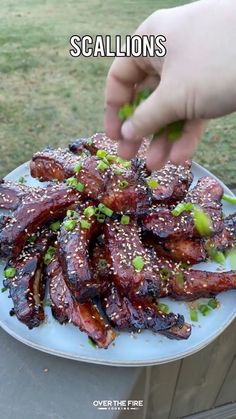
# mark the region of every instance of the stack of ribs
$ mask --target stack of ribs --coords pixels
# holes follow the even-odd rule
[[[191,162],[187,161],[181,167],[168,163],[163,169],[150,173],[145,166],[145,157],[148,141],[144,141],[137,157],[128,163],[117,156],[117,144],[102,134],[96,134],[90,138],[82,138],[74,141],[65,149],[48,148],[34,154],[30,163],[31,176],[46,184],[41,187],[33,187],[2,180],[0,184],[0,208],[9,210],[9,215],[2,216],[0,223],[0,256],[7,259],[4,284],[13,302],[11,313],[30,328],[39,326],[45,319],[44,307],[45,289],[48,288],[49,300],[53,316],[60,323],[70,323],[86,333],[99,348],[107,348],[114,340],[118,331],[126,330],[136,332],[147,329],[173,339],[187,339],[191,333],[191,327],[180,314],[166,312],[162,309],[161,298],[168,296],[176,300],[192,301],[201,297],[214,296],[220,292],[236,288],[236,272],[207,272],[191,266],[207,259],[209,245],[220,251],[225,251],[234,245],[236,238],[236,213],[224,219],[221,202],[223,191],[221,185],[212,177],[203,177],[191,188],[192,179]],[[173,208],[180,203],[192,203],[202,209],[211,220],[211,232],[204,236],[197,231],[191,212],[183,211],[179,216],[173,215]]]

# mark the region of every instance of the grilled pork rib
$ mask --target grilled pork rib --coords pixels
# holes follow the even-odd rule
[[[52,238],[52,234],[46,230],[44,230],[38,234],[38,236],[35,242],[27,245],[19,256],[10,260],[7,266],[16,269],[15,277],[4,280],[4,284],[9,290],[9,294],[12,299],[14,306],[13,311],[17,318],[31,329],[40,325],[43,321],[45,317],[42,302],[44,297],[45,285],[43,274],[43,256],[47,249]]]
[[[107,348],[115,338],[116,334],[102,318],[96,306],[89,302],[82,304],[80,303],[74,298],[66,284],[60,263],[56,255],[47,267],[47,276],[49,283],[49,290],[53,317],[61,323],[65,323],[69,322],[78,327],[82,332],[86,332],[91,339],[101,348]]]
[[[79,193],[74,189],[62,184],[44,189],[40,189],[37,194],[37,198],[29,196],[20,205],[14,213],[13,216],[1,231],[0,234],[0,254],[4,257],[16,257],[23,248],[28,236],[37,231],[37,229],[51,221],[59,218],[65,216],[66,210],[73,207],[79,203]]]

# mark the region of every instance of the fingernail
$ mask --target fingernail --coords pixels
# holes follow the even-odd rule
[[[136,133],[132,122],[130,121],[128,121],[124,123],[121,128],[121,131],[123,139],[131,141],[137,141],[139,138]]]

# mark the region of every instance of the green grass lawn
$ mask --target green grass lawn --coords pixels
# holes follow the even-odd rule
[[[102,58],[70,58],[69,53],[69,39],[72,34],[119,34],[124,35],[132,32],[143,19],[158,8],[183,4],[188,1],[172,0],[125,0],[119,1],[89,0],[1,0],[0,19],[0,67],[1,79],[0,102],[0,153],[1,157],[0,176],[4,175],[18,165],[30,158],[33,152],[49,144],[54,146],[67,144],[70,139],[79,136],[90,136],[94,131],[103,130],[103,102],[104,82],[112,59]],[[236,136],[236,116],[232,115],[211,123],[195,159],[211,170],[229,184],[236,184],[235,168]]]

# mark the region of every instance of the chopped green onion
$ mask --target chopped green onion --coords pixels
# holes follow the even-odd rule
[[[136,271],[141,271],[143,268],[145,264],[145,263],[143,259],[141,256],[136,256],[132,261],[132,263]]]
[[[233,270],[236,270],[236,247],[234,247],[228,251],[227,254],[229,258],[231,266],[232,271]]]
[[[117,157],[117,159],[116,159],[119,164],[122,164],[120,165],[127,169],[130,168],[131,168],[131,161],[126,160],[121,158],[122,157]]]
[[[117,158],[117,156],[113,155],[108,155],[110,154],[106,155],[106,159],[110,162],[112,163],[116,162]]]
[[[50,224],[50,230],[54,232],[56,232],[60,229],[60,225],[61,225],[59,221],[57,221]]]
[[[212,260],[222,265],[224,265],[225,261],[225,256],[223,252],[217,250],[217,249],[213,244],[212,246],[211,244],[207,246],[207,253],[211,260]]]
[[[134,106],[136,107],[140,105],[140,103],[147,99],[151,94],[152,93],[152,89],[148,88],[144,88],[144,89],[138,92],[137,92],[136,96],[134,100]]]
[[[170,276],[170,272],[168,268],[166,267],[164,267],[159,270],[160,276],[161,281],[166,281],[168,280]]]
[[[101,258],[102,259],[99,259],[98,263],[98,267],[102,269],[107,267],[107,261],[106,260]]]
[[[216,309],[218,307],[218,303],[216,299],[213,298],[208,301],[208,306],[212,308],[212,309]]]
[[[97,166],[97,170],[102,171],[102,172],[106,170],[106,168],[107,170],[109,166],[104,162],[102,161],[100,161]]]
[[[124,189],[128,187],[129,183],[125,180],[118,180],[118,186],[120,189]]]
[[[130,222],[130,217],[126,215],[122,215],[120,223],[123,225],[128,225]]]
[[[105,150],[100,149],[98,150],[97,151],[96,156],[100,158],[103,158],[107,156],[107,154]]]
[[[119,169],[115,169],[117,168],[113,169],[114,174],[118,176],[122,174],[122,171]]]
[[[194,224],[196,229],[201,236],[206,236],[210,235],[213,231],[212,225],[212,221],[208,214],[203,211],[195,206],[194,205],[193,214]]]
[[[176,276],[176,281],[177,279],[178,284],[184,284],[184,277],[183,273],[179,272],[177,272],[175,276]]]
[[[17,271],[15,267],[7,267],[4,271],[4,277],[8,279],[11,278],[12,278],[16,275]]]
[[[78,162],[75,166],[74,168],[74,172],[77,173],[79,173],[81,171],[82,167],[82,163],[80,162]]]
[[[83,192],[85,187],[85,185],[77,180],[75,177],[71,177],[66,180],[66,183],[71,187],[79,191],[79,192]]]
[[[169,306],[166,304],[162,303],[158,303],[157,306],[158,310],[159,310],[164,313],[167,314],[169,313]]]
[[[98,206],[99,211],[109,217],[111,217],[113,213],[113,211],[109,208],[104,205],[105,204],[100,203]]]
[[[26,180],[24,176],[20,176],[18,180],[18,182],[22,184],[26,182]]]
[[[176,217],[180,215],[185,211],[192,211],[194,207],[194,206],[191,202],[187,202],[185,203],[181,203],[177,204],[177,206],[171,211],[174,216]]]
[[[97,346],[95,342],[94,342],[92,338],[88,337],[88,342],[92,347],[96,348]]]
[[[234,197],[224,194],[222,197],[222,199],[232,204],[236,204],[236,197]]]
[[[73,231],[77,224],[77,221],[72,219],[64,221],[63,225],[66,231],[67,229],[68,233],[69,231]]]
[[[56,251],[55,247],[51,246],[50,246],[44,256],[44,264],[47,265],[50,263],[53,258],[53,255],[54,257]]]
[[[85,188],[85,185],[83,183],[79,182],[77,182],[77,184],[76,188],[79,192],[83,192]]]
[[[106,218],[105,214],[99,213],[96,217],[98,222],[100,223],[104,223],[104,222]]]
[[[167,139],[170,141],[175,141],[181,137],[183,131],[184,121],[176,121],[170,124],[166,127],[167,133]]]
[[[33,234],[29,236],[26,241],[28,243],[34,243],[36,241],[37,237],[37,235],[35,234]]]
[[[158,187],[158,183],[157,180],[153,179],[149,179],[147,182],[148,186],[152,189],[154,189]]]
[[[89,229],[91,225],[92,224],[85,220],[80,220],[80,222],[81,228],[85,229]]]
[[[205,316],[206,316],[210,314],[212,310],[211,308],[204,304],[199,304],[198,309],[204,317]]]
[[[196,309],[190,309],[190,317],[191,321],[197,322],[198,320],[198,313]]]
[[[67,210],[67,213],[66,214],[68,218],[77,218],[78,217],[78,213],[76,211],[72,210]]]
[[[51,305],[52,304],[50,299],[44,299],[43,302],[43,306],[46,307],[50,307]]]
[[[6,292],[8,288],[7,287],[3,287],[2,289],[1,287],[1,293],[2,293]]]
[[[88,207],[84,209],[83,214],[88,218],[93,217],[91,216],[95,215],[95,208],[92,206],[88,206]]]
[[[133,114],[134,110],[135,110],[134,105],[126,103],[120,109],[118,113],[118,116],[119,118],[122,122],[128,119]]]

